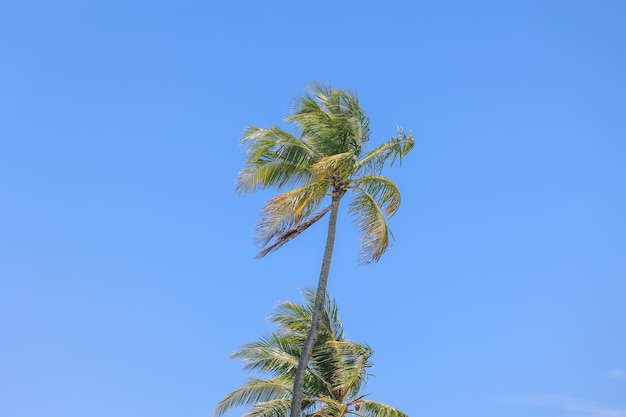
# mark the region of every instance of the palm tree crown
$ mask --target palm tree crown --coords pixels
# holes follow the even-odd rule
[[[372,365],[370,359],[373,353],[369,346],[346,341],[335,301],[326,296],[322,318],[322,323],[305,378],[302,408],[302,417],[341,417],[349,415],[360,417],[407,417],[404,413],[384,404],[370,400],[361,391],[369,375],[367,371]],[[299,304],[288,302],[279,305],[270,320],[279,327],[276,331],[258,341],[245,345],[231,357],[245,361],[245,369],[267,375],[269,378],[252,378],[241,388],[233,392],[220,402],[215,411],[215,417],[220,417],[233,408],[240,406],[252,407],[243,417],[286,417],[289,413],[291,403],[292,389],[301,348],[310,328],[314,309],[315,292],[308,290],[304,291],[305,303]]]
[[[360,260],[363,264],[378,261],[389,246],[391,234],[386,221],[397,212],[400,204],[400,193],[395,183],[380,175],[387,161],[391,166],[397,160],[401,160],[414,146],[412,135],[401,130],[389,141],[366,153],[364,149],[370,137],[369,118],[359,105],[356,95],[347,90],[337,90],[322,84],[313,84],[310,94],[306,94],[295,101],[292,115],[286,119],[299,130],[299,138],[277,127],[265,129],[250,126],[241,140],[246,149],[246,164],[237,177],[237,190],[243,194],[265,188],[292,189],[268,201],[264,208],[256,230],[257,242],[261,248],[260,257],[272,252],[307,229],[331,210],[332,204],[320,209],[326,197],[333,197],[338,201],[348,191],[353,192],[349,208],[362,235]]]

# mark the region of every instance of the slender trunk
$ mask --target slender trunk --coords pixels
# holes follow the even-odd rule
[[[326,295],[326,290],[330,268],[335,238],[339,204],[342,194],[337,194],[332,197],[332,206],[329,220],[327,237],[317,289],[311,326],[300,356],[296,372],[293,390],[290,417],[301,417],[303,394],[304,379],[308,363],[310,359],[320,328]]]

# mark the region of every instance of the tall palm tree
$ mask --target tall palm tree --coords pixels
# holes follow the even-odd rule
[[[386,221],[397,212],[400,204],[400,193],[395,183],[380,174],[387,163],[391,166],[397,160],[401,161],[415,145],[412,135],[399,129],[397,136],[368,152],[363,152],[370,135],[369,118],[360,106],[356,95],[346,90],[340,90],[318,83],[310,87],[310,92],[301,96],[295,101],[292,115],[285,120],[295,125],[299,133],[297,137],[277,127],[266,129],[250,127],[243,136],[242,143],[246,148],[246,164],[237,177],[237,190],[243,194],[265,188],[283,189],[291,186],[291,190],[269,200],[263,209],[256,230],[257,243],[262,249],[257,257],[263,257],[297,236],[330,212],[326,243],[319,277],[312,323],[301,353],[294,382],[291,417],[300,417],[305,372],[319,329],[334,243],[340,201],[349,191],[352,196],[349,209],[361,234],[360,262],[365,264],[379,260],[388,247],[392,236]]]
[[[326,296],[320,330],[305,378],[302,413],[306,417],[341,417],[352,415],[359,417],[408,417],[391,406],[369,400],[368,395],[361,392],[369,375],[367,371],[372,365],[370,358],[373,352],[369,346],[346,341],[335,301]],[[256,342],[244,345],[232,358],[244,360],[246,370],[269,374],[269,378],[250,378],[245,385],[230,394],[219,403],[214,413],[215,417],[220,417],[234,407],[243,406],[252,407],[243,417],[286,417],[289,413],[292,395],[292,388],[302,344],[306,338],[312,321],[316,294],[311,290],[304,290],[305,303],[299,304],[288,302],[281,304],[271,317],[271,321],[278,326],[278,330]]]

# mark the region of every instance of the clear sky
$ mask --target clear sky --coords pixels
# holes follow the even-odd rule
[[[626,417],[626,1],[403,1],[58,1],[3,1],[0,16],[0,415],[10,417],[209,417],[218,401],[242,384],[247,375],[228,356],[239,346],[270,331],[266,316],[279,301],[300,299],[299,289],[317,283],[326,226],[321,224],[266,259],[256,260],[251,236],[260,210],[271,191],[242,198],[234,193],[234,179],[244,160],[238,141],[245,127],[281,124],[293,99],[315,80],[357,91],[372,120],[372,146],[391,137],[398,125],[413,132],[418,144],[401,166],[385,172],[403,192],[402,209],[390,223],[397,242],[377,265],[357,266],[358,238],[347,212],[342,211],[329,289],[338,302],[349,340],[369,343],[376,350],[368,393],[412,416],[463,417]]]

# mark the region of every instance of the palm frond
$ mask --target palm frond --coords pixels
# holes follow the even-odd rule
[[[347,414],[348,410],[348,404],[343,403],[342,401],[338,401],[332,398],[326,397],[321,397],[320,401],[323,405],[315,414],[316,417],[343,417]]]
[[[327,345],[335,349],[335,354],[339,359],[339,366],[335,366],[333,378],[333,389],[342,393],[342,399],[347,398],[353,398],[357,396],[369,375],[367,371],[373,364],[369,361],[374,351],[367,345],[345,341],[328,341]]]
[[[249,412],[242,417],[287,417],[291,408],[291,399],[277,399],[269,401],[256,403]]]
[[[320,339],[323,344],[328,340],[344,340],[344,330],[343,325],[339,317],[339,310],[335,299],[326,294],[325,299],[321,326],[320,331],[322,339]],[[315,302],[316,292],[312,289],[306,289],[302,290],[304,298],[312,316]]]
[[[401,161],[413,148],[415,143],[411,132],[407,133],[401,130],[397,133],[397,137],[393,137],[390,142],[386,142],[366,154],[366,156],[359,162],[358,171],[363,174],[377,174],[381,172],[388,160],[391,168],[396,160]]]
[[[305,337],[311,325],[316,293],[313,289],[307,288],[301,290],[303,296],[305,300],[303,304],[292,302],[284,302],[277,306],[274,313],[270,317],[271,321],[288,331],[302,333]],[[322,318],[322,324],[318,338],[322,344],[329,340],[335,340],[339,341],[344,340],[344,330],[343,325],[339,317],[338,307],[336,301],[327,294],[326,296]]]
[[[408,415],[392,407],[385,404],[369,400],[362,400],[359,402],[360,407],[359,411],[353,413],[360,417],[408,417]]]
[[[311,313],[305,304],[301,304],[294,302],[288,301],[280,304],[275,308],[273,313],[269,316],[269,320],[282,328],[283,332],[294,333],[301,335],[306,335],[311,323]]]
[[[239,172],[236,182],[236,190],[243,194],[264,188],[275,187],[279,189],[287,185],[298,184],[311,177],[310,167],[318,158],[314,149],[305,142],[284,131],[278,127],[273,127],[269,129],[262,129],[255,127],[250,127],[243,136],[242,143],[246,148],[246,166]]]
[[[268,246],[257,254],[257,258],[261,258],[272,252],[276,251],[285,244],[296,237],[318,221],[323,217],[331,210],[332,206],[328,206],[300,223],[294,227],[293,227],[278,234],[272,238],[273,242],[272,244]]]
[[[352,123],[351,127],[353,132],[359,132],[358,136],[361,140],[361,144],[369,140],[369,118],[359,103],[358,97],[356,93],[350,90],[337,90],[325,84],[317,82],[310,87],[311,91],[328,113],[348,120]]]
[[[345,152],[351,152],[358,158],[361,154],[362,144],[369,140],[369,118],[359,105],[356,94],[348,90],[338,90],[321,83],[315,83],[310,88],[310,93],[298,98],[294,104],[292,115],[286,120],[296,123],[302,130],[302,135],[305,140],[310,143],[323,154],[328,156]]]
[[[276,376],[281,375],[288,376],[294,373],[297,366],[300,353],[300,344],[303,340],[294,340],[293,335],[277,334],[272,334],[270,337],[262,338],[258,341],[243,345],[238,351],[231,355],[231,359],[241,359],[244,363],[244,369],[272,374]]]
[[[374,197],[363,188],[353,188],[354,194],[349,209],[350,213],[354,216],[354,221],[361,234],[360,256],[359,261],[362,264],[368,264],[379,260],[389,246],[390,240],[393,236],[387,225],[385,216]]]
[[[262,402],[255,404],[252,409],[242,417],[288,417],[291,406],[291,399],[276,399],[270,401]],[[304,415],[312,415],[311,411],[315,409],[316,399],[304,397],[302,405]]]
[[[354,171],[358,161],[352,152],[345,152],[338,154],[327,156],[322,158],[312,166],[313,173],[319,178],[329,178],[338,177],[337,179],[345,181]]]
[[[353,186],[366,192],[375,200],[380,209],[384,212],[387,219],[391,218],[399,209],[401,201],[401,194],[396,184],[392,181],[385,177],[372,175],[362,177],[355,180]]]
[[[325,301],[319,333],[313,352],[308,364],[306,377],[308,390],[314,393],[325,392],[331,392],[333,384],[332,380],[337,366],[341,366],[341,359],[340,354],[334,358],[330,348],[325,343],[329,341],[344,340],[343,326],[338,316],[338,310],[335,300],[327,295]],[[299,346],[303,344],[311,325],[316,292],[310,289],[304,289],[302,292],[306,302],[302,304],[291,302],[285,302],[279,305],[270,319],[284,330],[280,333],[296,334],[300,341]]]
[[[332,122],[332,116],[326,109],[321,107],[319,102],[315,98],[309,94],[305,94],[296,99],[293,104],[291,116],[284,119],[289,122],[294,123],[300,128],[303,140],[318,151],[323,155],[328,155],[327,146],[324,146],[322,138],[326,137]]]
[[[327,194],[330,184],[329,180],[318,180],[305,185],[273,198],[267,202],[262,212],[256,230],[256,241],[259,246],[266,246],[274,244],[285,233],[291,229],[305,222],[319,206]]]
[[[290,134],[279,127],[275,126],[266,129],[250,126],[245,130],[240,143],[245,147],[247,158],[253,161],[261,159],[266,156],[268,150],[272,150],[273,154],[281,157],[286,160],[300,161],[296,156],[315,158],[317,156],[314,148],[310,147],[308,143]]]
[[[214,417],[219,417],[223,415],[232,408],[243,406],[249,406],[254,405],[255,408],[258,403],[275,400],[289,400],[291,397],[291,386],[283,380],[277,378],[273,380],[257,379],[249,379],[247,384],[231,393],[219,403],[214,412]]]

